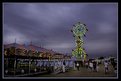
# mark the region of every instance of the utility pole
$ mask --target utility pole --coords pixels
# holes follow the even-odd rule
[[[15,50],[14,61],[14,77],[16,73],[16,37],[15,39],[15,44],[14,45],[15,49],[13,50]]]

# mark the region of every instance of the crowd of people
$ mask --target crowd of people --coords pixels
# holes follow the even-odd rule
[[[117,73],[117,62],[113,61],[105,60],[103,62],[99,62],[95,60],[92,61],[87,61],[83,63],[83,66],[89,70],[89,71],[94,72],[99,72],[99,68],[101,67],[100,64],[103,64],[104,72],[106,74],[107,74],[111,71],[108,70],[110,69],[109,65],[111,65],[112,69],[113,67],[114,73]],[[77,70],[79,70],[81,65],[78,61],[76,64]]]
[[[111,67],[113,68],[115,74],[116,72],[117,74],[117,62],[113,61],[115,60],[111,61],[107,60],[102,60],[104,61],[100,62],[96,60],[91,60],[87,61],[83,61],[85,62],[81,61],[75,62],[76,63],[72,62],[72,63],[69,64],[73,66],[73,63],[74,63],[74,69],[76,67],[78,71],[82,70],[79,68],[83,67],[90,71],[91,72],[96,72],[103,71],[99,68],[103,68],[104,73],[106,74],[110,73]],[[60,64],[62,68],[62,71],[63,73],[66,72],[66,66],[68,65],[67,62],[63,61],[65,62],[61,62],[61,64]],[[57,67],[60,65],[54,64],[58,66]]]

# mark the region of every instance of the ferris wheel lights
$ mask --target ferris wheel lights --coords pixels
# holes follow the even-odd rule
[[[86,29],[87,31],[89,30],[87,29]]]
[[[80,40],[80,36],[78,36],[79,38]]]
[[[84,36],[85,37],[86,37],[85,33]]]
[[[81,24],[79,21],[76,25],[72,25],[75,26],[72,30],[73,30],[73,37],[75,38],[76,42],[76,48],[74,51],[72,48],[72,55],[75,56],[75,57],[80,59],[81,58],[83,57],[81,56],[86,54],[84,50],[86,49],[82,48],[82,44],[84,44],[83,39],[82,40],[83,36],[86,37],[85,33],[87,33],[85,32],[89,30],[87,29],[85,24]],[[85,56],[84,59],[86,58]]]
[[[85,26],[86,26],[86,24],[82,24]]]

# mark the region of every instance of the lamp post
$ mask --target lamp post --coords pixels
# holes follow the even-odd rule
[[[15,41],[14,48],[15,46],[14,50],[15,50],[14,54],[15,53],[14,57],[15,55],[14,62],[14,77],[16,73],[16,38]]]

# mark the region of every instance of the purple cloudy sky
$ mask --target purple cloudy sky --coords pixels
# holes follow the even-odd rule
[[[79,21],[86,24],[89,31],[86,33],[86,37],[84,38],[84,42],[85,42],[84,46],[88,55],[91,57],[114,55],[116,56],[117,54],[117,45],[118,21],[118,4],[116,3],[4,3],[3,6],[3,43],[5,44],[12,43],[15,41],[15,37],[16,39],[17,43],[23,44],[21,43],[29,44],[31,40],[35,45],[44,47],[49,49],[53,49],[55,51],[62,53],[71,53],[71,50],[75,48],[75,42],[72,34],[70,31],[73,25]]]

